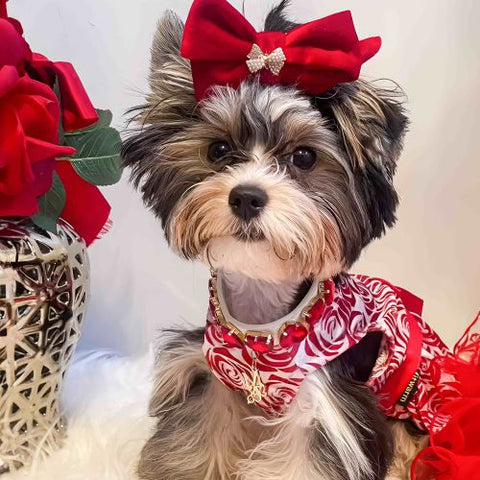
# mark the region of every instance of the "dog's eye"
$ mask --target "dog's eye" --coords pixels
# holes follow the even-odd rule
[[[208,156],[210,161],[214,162],[219,160],[232,151],[232,147],[226,142],[220,142],[216,142],[211,144],[208,151]]]
[[[292,153],[291,157],[291,161],[293,165],[302,170],[310,170],[315,166],[317,159],[316,153],[311,149],[307,147],[299,147]]]

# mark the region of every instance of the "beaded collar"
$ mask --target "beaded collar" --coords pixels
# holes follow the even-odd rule
[[[237,321],[231,317],[223,300],[221,278],[213,277],[210,282],[210,299],[203,348],[209,366],[218,379],[230,389],[243,391],[249,403],[254,403],[268,414],[279,415],[286,411],[307,376],[341,355],[372,331],[382,332],[384,337],[378,359],[367,384],[377,396],[381,407],[386,415],[401,419],[413,419],[420,428],[427,429],[431,423],[436,409],[434,373],[430,368],[431,358],[449,356],[449,350],[441,340],[420,318],[421,300],[381,279],[358,275],[344,275],[337,280],[314,283],[300,305],[289,315],[271,323],[253,327]]]
[[[246,346],[258,354],[264,354],[270,352],[277,346],[288,348],[305,339],[310,329],[319,319],[328,304],[332,302],[334,287],[333,280],[313,283],[306,295],[297,307],[289,314],[279,320],[253,328],[233,319],[229,313],[224,301],[220,301],[219,296],[223,297],[223,285],[214,273],[209,283],[211,313],[221,327],[222,336],[225,343],[234,347]]]

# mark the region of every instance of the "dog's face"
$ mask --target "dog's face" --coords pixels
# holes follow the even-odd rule
[[[145,202],[161,220],[169,243],[173,249],[188,259],[202,259],[213,267],[238,272],[253,278],[276,282],[312,277],[327,278],[349,267],[358,257],[363,247],[394,223],[397,197],[392,180],[407,121],[393,91],[382,90],[363,81],[341,85],[321,96],[313,97],[303,94],[294,88],[262,85],[253,77],[235,90],[229,87],[214,87],[210,95],[198,105],[195,100],[189,63],[178,54],[184,25],[174,16],[168,13],[159,24],[152,51],[151,92],[137,117],[142,127],[125,142],[123,153],[126,164],[132,167],[135,184],[141,186]],[[283,18],[270,15],[268,29],[290,28]]]

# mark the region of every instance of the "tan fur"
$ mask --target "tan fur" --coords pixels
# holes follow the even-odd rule
[[[210,375],[204,356],[198,346],[194,348],[186,345],[162,354],[158,360],[159,369],[151,405],[151,414],[159,419],[157,431],[143,449],[138,469],[140,478],[151,480],[231,480],[238,458],[242,456],[244,451],[252,447],[258,437],[258,431],[245,419],[257,412],[240,397],[227,389],[216,380],[211,381],[204,393],[199,398],[189,397],[189,388],[193,376],[203,373]]]
[[[410,471],[412,463],[418,453],[428,445],[428,436],[419,433],[417,434],[410,433],[406,423],[398,421],[391,421],[391,427],[394,438],[395,451],[393,461],[388,475],[387,480],[410,480]]]

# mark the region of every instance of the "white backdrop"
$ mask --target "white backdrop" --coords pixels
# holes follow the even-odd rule
[[[405,0],[401,1],[369,0],[293,0],[290,11],[296,20],[307,21],[343,9],[352,9],[360,37],[382,35],[383,47],[379,55],[366,64],[364,72],[368,78],[391,78],[399,82],[408,94],[411,126],[396,181],[402,200],[397,226],[383,239],[370,246],[355,267],[355,271],[384,277],[417,293],[426,300],[425,317],[452,344],[480,306],[480,28],[480,2],[476,0]],[[142,353],[161,326],[202,323],[206,306],[206,268],[181,261],[168,251],[158,222],[143,207],[138,196],[129,185],[125,176],[121,184],[103,190],[113,208],[114,227],[106,237],[91,247],[92,279],[92,296],[81,347],[109,347],[128,353]],[[192,0],[9,0],[9,13],[23,22],[28,40],[34,49],[56,60],[68,60],[74,64],[96,106],[113,110],[117,127],[124,126],[123,111],[141,101],[141,92],[146,90],[149,48],[156,20],[166,8],[171,8],[185,18]],[[250,21],[258,28],[272,1],[245,0],[245,11]],[[241,0],[235,0],[234,5],[240,8]]]

